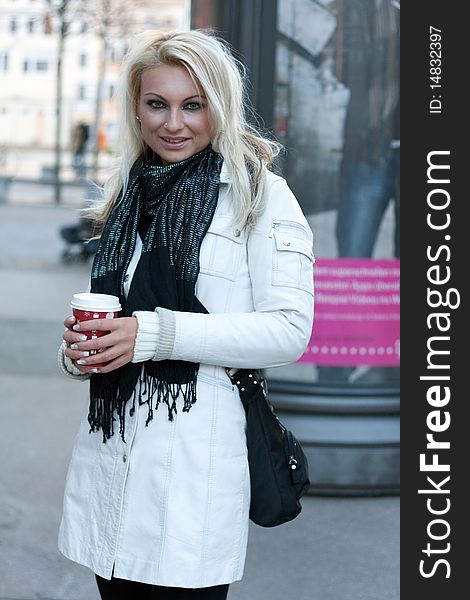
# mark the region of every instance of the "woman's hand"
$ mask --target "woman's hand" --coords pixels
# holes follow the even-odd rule
[[[65,355],[71,359],[79,370],[85,373],[106,373],[114,370],[132,361],[138,325],[137,319],[133,317],[124,317],[112,319],[96,319],[76,324],[75,317],[69,317],[63,322],[68,331],[64,331],[63,338],[67,345]],[[109,333],[95,339],[87,340],[84,332],[93,330],[108,331]],[[102,348],[103,351],[91,356],[88,352]],[[93,366],[104,362],[108,364],[98,367]]]

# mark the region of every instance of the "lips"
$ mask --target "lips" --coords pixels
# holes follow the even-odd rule
[[[179,137],[175,138],[165,137],[161,137],[162,142],[167,146],[177,148],[183,145],[190,138]]]

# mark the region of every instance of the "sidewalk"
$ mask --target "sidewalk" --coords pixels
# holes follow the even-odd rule
[[[58,234],[59,227],[77,219],[74,206],[35,205],[19,199],[13,203],[0,205],[0,273],[2,284],[0,300],[0,403],[2,411],[0,422],[0,451],[3,457],[0,493],[0,600],[99,600],[92,572],[65,559],[57,550],[57,535],[65,476],[80,415],[86,408],[87,385],[62,377],[56,366],[56,354],[71,293],[86,289],[89,273],[88,264],[61,265],[59,257],[63,246]],[[250,536],[244,580],[231,585],[229,600],[399,600],[399,499],[395,497],[369,498],[327,498],[308,496],[303,501],[303,512],[294,522],[272,529],[264,529],[251,524]],[[32,186],[33,196],[40,190]]]

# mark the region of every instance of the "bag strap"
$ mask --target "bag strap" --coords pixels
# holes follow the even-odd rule
[[[224,368],[232,384],[238,388],[241,398],[246,410],[249,399],[253,397],[261,386],[268,403],[268,394],[267,383],[260,370],[246,369],[238,369]]]
[[[260,385],[264,387],[265,381],[260,370],[240,369],[236,369],[224,368],[232,384],[238,388],[240,392],[253,392],[253,389]]]

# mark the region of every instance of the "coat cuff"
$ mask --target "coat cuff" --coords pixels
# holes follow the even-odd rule
[[[148,311],[134,311],[133,316],[138,320],[138,327],[132,360],[133,363],[143,362],[149,360],[155,360],[155,356],[157,352],[157,347],[159,340],[159,318],[157,313]]]
[[[58,364],[61,371],[67,376],[77,380],[87,380],[90,378],[90,374],[84,373],[77,368],[69,357],[65,356],[64,352],[66,347],[65,341],[63,341],[59,348],[58,355]]]
[[[157,352],[153,360],[164,360],[169,359],[173,351],[174,347],[176,331],[176,321],[174,311],[159,307],[155,310],[159,317],[160,329]]]
[[[132,361],[134,363],[150,360],[159,361],[169,359],[173,350],[176,327],[173,311],[161,308],[157,308],[155,312],[145,311],[136,311],[132,314],[137,318],[138,324],[138,328]]]

